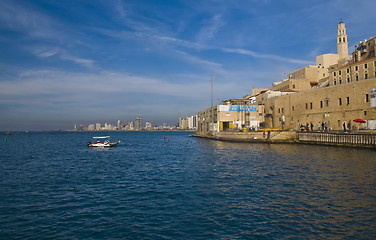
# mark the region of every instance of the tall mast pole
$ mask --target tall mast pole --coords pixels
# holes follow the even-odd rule
[[[213,74],[211,74],[211,107],[213,107]]]
[[[214,114],[213,110],[214,112],[213,105],[213,74],[211,74],[211,104],[212,120],[212,132],[214,132]]]

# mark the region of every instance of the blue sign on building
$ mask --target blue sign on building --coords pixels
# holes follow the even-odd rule
[[[256,111],[256,105],[230,105],[229,107],[229,111]]]

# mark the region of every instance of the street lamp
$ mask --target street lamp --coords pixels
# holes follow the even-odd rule
[[[324,100],[326,104],[326,112],[325,116],[326,120],[325,128],[327,131],[328,125],[328,108],[329,98],[325,98]]]

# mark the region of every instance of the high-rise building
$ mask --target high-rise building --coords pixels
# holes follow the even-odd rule
[[[135,130],[137,131],[142,130],[142,119],[143,118],[140,117],[136,118],[135,123]]]
[[[129,123],[129,130],[134,130],[135,129],[134,124],[133,120],[132,122],[131,120]]]
[[[152,128],[152,123],[150,122],[146,122],[145,125],[145,129],[147,130],[151,130]]]

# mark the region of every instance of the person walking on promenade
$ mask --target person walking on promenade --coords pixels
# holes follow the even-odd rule
[[[322,123],[318,122],[318,131],[320,131],[320,128],[321,124]]]
[[[313,123],[312,122],[310,123],[311,133],[313,130]]]
[[[351,120],[349,120],[349,123],[348,121],[347,126],[348,132],[351,132]]]
[[[346,131],[346,127],[347,125],[345,120],[343,123],[343,125],[344,133],[348,132]]]
[[[322,131],[326,130],[325,129],[325,123],[323,121],[321,125],[322,125]]]

